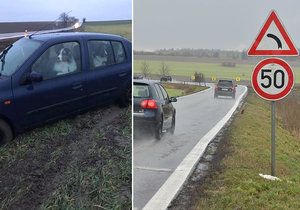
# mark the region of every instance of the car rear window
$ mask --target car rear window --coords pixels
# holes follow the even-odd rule
[[[133,97],[142,98],[148,98],[150,95],[149,90],[149,86],[146,84],[134,84],[133,93]]]
[[[223,86],[233,86],[233,82],[228,80],[220,80],[218,83],[218,85]]]

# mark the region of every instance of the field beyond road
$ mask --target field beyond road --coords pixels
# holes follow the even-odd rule
[[[300,139],[287,130],[282,120],[281,115],[277,116],[276,137],[276,175],[282,181],[269,181],[260,177],[259,173],[266,174],[270,174],[270,128],[270,103],[262,100],[251,90],[243,111],[239,113],[229,129],[229,135],[225,137],[227,142],[225,159],[221,160],[220,166],[221,170],[217,171],[210,175],[201,187],[201,192],[195,207],[197,209],[300,209],[300,163]]]
[[[177,61],[172,60],[164,60],[165,56],[160,56],[159,59],[157,55],[155,60],[148,60],[146,56],[136,56],[134,62],[134,73],[141,73],[142,62],[146,61],[148,64],[152,74],[159,74],[160,65],[163,61],[169,67],[171,76],[175,75],[178,76],[185,76],[189,78],[196,72],[204,73],[205,78],[209,79],[212,77],[216,77],[216,79],[226,78],[235,80],[236,77],[240,77],[242,81],[243,80],[251,81],[251,75],[256,64],[237,63],[235,67],[227,67],[220,65],[223,63],[217,63],[205,62],[205,58],[200,62],[182,61],[181,59]],[[295,78],[295,83],[300,83],[300,68],[298,65],[297,67],[291,66],[294,72]]]
[[[125,21],[96,21],[86,22],[85,27],[85,31],[90,32],[107,33],[119,35],[125,37],[130,40],[132,39],[132,25],[131,21],[123,20]]]

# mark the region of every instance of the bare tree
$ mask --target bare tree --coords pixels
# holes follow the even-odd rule
[[[169,66],[164,62],[162,62],[161,65],[160,69],[159,69],[161,77],[162,76],[169,76],[170,72]]]
[[[206,86],[205,79],[205,75],[204,74],[199,72],[195,72],[194,74],[195,82],[199,82],[199,84],[200,86],[200,83],[204,83],[204,86]]]
[[[141,70],[144,77],[146,78],[150,76],[151,72],[151,70],[148,63],[145,61],[143,61],[141,66]]]
[[[72,16],[70,16],[66,13],[64,12],[60,14],[59,19],[62,23],[64,28],[65,27],[66,27],[76,23],[77,21],[78,23],[78,19]]]

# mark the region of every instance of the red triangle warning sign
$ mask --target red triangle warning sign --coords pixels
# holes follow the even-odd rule
[[[274,9],[270,14],[262,28],[251,47],[248,52],[248,56],[297,56],[300,54],[296,48],[291,39],[284,28],[283,24],[280,21]]]

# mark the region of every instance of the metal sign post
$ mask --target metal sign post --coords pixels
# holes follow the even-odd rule
[[[247,53],[248,56],[272,56],[272,57],[263,60],[257,64],[253,72],[251,80],[252,86],[256,93],[263,99],[271,101],[271,175],[275,177],[275,150],[276,146],[275,135],[275,101],[279,100],[287,96],[290,92],[294,84],[294,75],[292,70],[288,63],[281,59],[273,57],[274,56],[298,56],[299,53],[280,20],[276,12],[272,10],[258,35]]]
[[[275,156],[275,149],[276,145],[275,134],[275,101],[271,101],[271,175],[274,176],[275,176],[275,159],[276,161]]]

